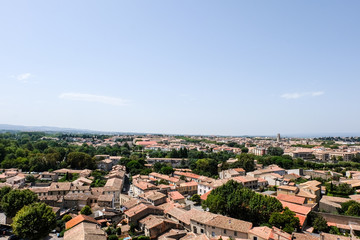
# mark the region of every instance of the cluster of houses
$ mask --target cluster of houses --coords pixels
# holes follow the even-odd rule
[[[51,172],[44,172],[34,175],[41,182],[30,185],[26,184],[26,174],[17,169],[4,169],[0,175],[2,182],[0,186],[10,186],[14,188],[27,188],[37,194],[40,200],[51,206],[59,218],[66,214],[72,215],[73,219],[66,223],[66,230],[64,239],[108,239],[104,228],[115,225],[120,228],[123,237],[128,237],[130,232],[134,234],[143,234],[153,239],[235,239],[266,240],[275,239],[334,240],[349,240],[351,237],[339,236],[323,233],[319,235],[312,234],[313,228],[307,224],[310,211],[316,211],[325,218],[330,226],[336,226],[343,232],[360,231],[360,221],[357,217],[341,216],[337,215],[337,210],[342,204],[350,199],[360,202],[360,195],[354,195],[344,198],[325,196],[326,190],[322,183],[313,179],[320,178],[325,180],[338,179],[334,184],[345,183],[356,189],[360,188],[360,171],[348,171],[345,177],[331,171],[308,170],[294,169],[286,170],[276,165],[271,165],[264,168],[260,164],[256,164],[256,171],[248,172],[241,168],[236,168],[220,171],[218,179],[203,176],[193,173],[187,169],[177,169],[171,176],[153,172],[148,175],[140,175],[132,176],[129,188],[124,183],[128,181],[125,167],[117,164],[121,157],[99,156],[98,168],[107,171],[105,186],[99,187],[91,187],[94,179],[91,175],[92,171],[87,169],[83,170],[61,169]],[[296,214],[300,221],[302,233],[289,234],[277,228],[262,227],[254,226],[252,223],[205,211],[188,201],[189,197],[198,193],[203,202],[212,191],[231,180],[237,181],[246,187],[265,195],[274,197]],[[79,215],[79,211],[86,205],[90,206],[93,213],[89,216]],[[78,174],[78,178],[71,182],[58,180],[69,174]],[[177,165],[179,159],[168,159],[167,164]],[[151,165],[163,159],[154,159]],[[229,163],[235,159],[228,159]],[[135,231],[131,226],[136,226]]]

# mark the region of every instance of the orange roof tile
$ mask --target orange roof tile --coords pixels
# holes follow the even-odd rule
[[[304,204],[305,200],[305,198],[301,197],[299,197],[291,195],[282,194],[278,194],[277,199],[283,201],[297,204],[301,205]]]
[[[69,229],[80,223],[85,221],[86,222],[91,222],[97,224],[99,223],[93,218],[85,215],[78,215],[78,216],[72,219],[67,222],[66,221],[65,227],[66,225],[66,229]]]

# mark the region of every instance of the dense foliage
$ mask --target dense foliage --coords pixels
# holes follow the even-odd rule
[[[38,196],[30,190],[26,189],[27,190],[12,190],[5,195],[3,197],[1,203],[1,207],[3,211],[4,211],[6,216],[11,218],[15,216],[17,212],[25,206],[33,203],[38,201]]]
[[[259,194],[248,188],[243,187],[240,183],[231,180],[222,186],[211,191],[207,198],[203,203],[203,208],[207,208],[211,212],[229,216],[235,218],[252,222],[255,224],[259,225],[263,223],[268,223],[272,213],[277,212],[281,212],[283,209],[282,204],[275,198]]]
[[[300,229],[300,223],[298,218],[296,216],[295,218],[295,213],[290,210],[286,207],[283,212],[274,212],[271,216],[268,223],[276,227],[280,228],[284,231],[288,233],[291,233]]]
[[[355,193],[355,190],[349,185],[345,183],[344,183],[337,185],[336,185],[331,182],[329,183],[325,183],[326,188],[328,195],[343,197],[346,197]]]
[[[33,203],[33,204],[25,206],[17,213],[13,220],[12,227],[14,232],[20,237],[25,239],[34,240],[41,239],[49,234],[50,231],[56,227],[56,217],[51,207],[48,206],[44,203]]]

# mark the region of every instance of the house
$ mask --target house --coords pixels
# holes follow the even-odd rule
[[[257,189],[258,187],[258,179],[250,176],[239,176],[232,178],[232,179],[240,183],[245,187],[252,189]]]
[[[183,195],[192,195],[197,193],[198,185],[198,183],[194,181],[190,181],[192,182],[188,182],[180,183],[180,184],[178,188],[179,193],[181,193]]]
[[[114,196],[112,195],[100,195],[97,200],[97,202],[100,207],[113,208],[115,207],[114,198]]]
[[[289,234],[275,227],[271,228],[264,226],[262,227],[255,227],[250,230],[248,235],[249,235],[248,239],[251,240],[292,240],[292,238],[291,234]]]
[[[106,240],[107,238],[106,233],[101,229],[99,224],[95,219],[88,216],[82,215],[78,215],[78,216],[65,223],[66,229],[68,231],[65,231],[64,236],[64,240]]]
[[[323,212],[333,213],[336,214],[338,213],[338,209],[341,209],[341,204],[349,201],[353,199],[338,197],[326,196],[322,196],[322,197],[319,203],[319,210]],[[359,200],[358,202],[360,202]]]
[[[170,229],[173,229],[178,228],[178,224],[175,222],[162,216],[150,215],[139,221],[139,226],[142,231],[144,231],[145,236],[151,237],[149,238],[152,239],[157,239],[158,236]]]
[[[76,193],[67,193],[63,198],[63,204],[64,208],[69,208],[67,209],[73,208],[79,210],[83,208],[84,206],[89,205],[89,196],[88,194]]]
[[[43,172],[39,174],[39,179],[43,181],[57,181],[58,179],[58,174],[57,174],[53,172]]]
[[[299,191],[298,187],[294,186],[290,186],[285,185],[277,187],[277,195],[281,194],[290,195],[294,195]]]
[[[128,220],[128,223],[135,223],[135,224],[141,219],[151,214],[156,215],[163,215],[164,211],[161,208],[150,205],[147,205],[143,203],[141,203],[129,209],[124,212],[125,216]]]
[[[241,176],[241,174],[239,172],[234,169],[227,169],[229,170],[224,170],[220,172],[219,171],[219,175],[220,179],[224,179],[231,178],[239,176]]]
[[[166,181],[170,184],[175,185],[173,186],[178,186],[181,182],[185,182],[183,180],[179,180],[181,179],[177,177],[171,177],[167,175],[162,174],[154,172],[153,172],[148,175],[151,177],[152,177],[157,180],[162,180]]]
[[[133,180],[133,182],[131,186],[130,187],[130,193],[135,197],[146,192],[147,191],[151,190],[155,190],[156,188],[156,186],[154,184],[140,180]]]
[[[307,198],[306,199],[307,203],[318,203],[321,197],[321,182],[314,180],[312,181],[308,181],[299,185],[300,192],[296,195],[298,196]]]
[[[185,177],[187,181],[193,181],[197,182],[199,181],[198,179],[202,176],[192,173],[192,172],[176,171],[172,174],[176,177],[181,178],[179,177],[183,176]]]
[[[176,202],[174,203],[185,204],[185,197],[177,191],[173,191],[168,193],[168,197],[170,200],[171,201]]]
[[[166,217],[178,223],[184,228],[188,231],[191,231],[191,223],[190,221],[191,217],[199,213],[201,214],[201,211],[198,210],[193,208],[188,211],[184,209],[175,207],[173,208],[172,208],[166,212]]]
[[[229,181],[231,179],[216,179],[216,180],[211,178],[205,177],[198,183],[198,194],[201,195],[206,193],[223,185]]]
[[[232,218],[207,212],[199,212],[198,214],[194,215],[190,218],[191,229],[193,233],[198,234],[204,234],[208,237],[215,238],[213,237],[225,236],[233,238],[238,238],[247,239],[249,230],[252,228],[252,223]]]
[[[107,158],[107,159],[102,160],[97,163],[97,168],[104,171],[108,171],[107,172],[111,170],[114,165],[112,160]]]
[[[154,206],[157,206],[166,202],[166,195],[160,192],[154,191],[149,191],[137,196],[141,199],[145,199],[144,200],[150,203]]]
[[[104,187],[103,188],[103,194],[106,195],[112,195],[114,200],[114,207],[118,208],[120,205],[120,195],[123,188],[123,180],[119,178],[111,178],[109,179],[108,179]]]
[[[14,186],[19,187],[21,187],[25,185],[25,177],[23,176],[17,175],[12,177],[11,177],[7,179],[6,178],[6,183],[9,184],[14,187]]]
[[[278,194],[276,198],[281,201],[283,201],[296,204],[301,205],[305,204],[305,200],[306,200],[305,198],[292,195],[282,194]]]
[[[61,195],[63,196],[69,193],[70,189],[72,184],[69,182],[52,182],[50,186],[49,187],[48,195]]]

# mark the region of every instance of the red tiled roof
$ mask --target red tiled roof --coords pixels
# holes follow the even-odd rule
[[[283,201],[280,201],[285,209],[285,207],[287,207],[292,211],[298,214],[301,214],[306,216],[310,213],[311,209],[310,207],[303,206],[296,204],[291,203]]]
[[[184,199],[185,197],[177,191],[172,191],[174,192],[169,192],[168,194],[172,201],[173,200],[177,200]]]
[[[212,191],[208,191],[208,192],[202,195],[201,195],[200,199],[201,197],[201,200],[206,200],[208,196],[211,192]]]
[[[86,222],[91,222],[97,224],[99,223],[93,218],[85,215],[78,215],[78,216],[72,219],[67,222],[66,221],[65,227],[66,225],[66,229],[69,229],[80,223],[85,221]]]
[[[299,214],[294,215],[299,218],[300,224],[301,228],[302,227],[306,219],[306,216]]]
[[[291,195],[282,194],[278,194],[277,199],[283,201],[297,204],[301,205],[304,204],[305,200],[305,198]]]

